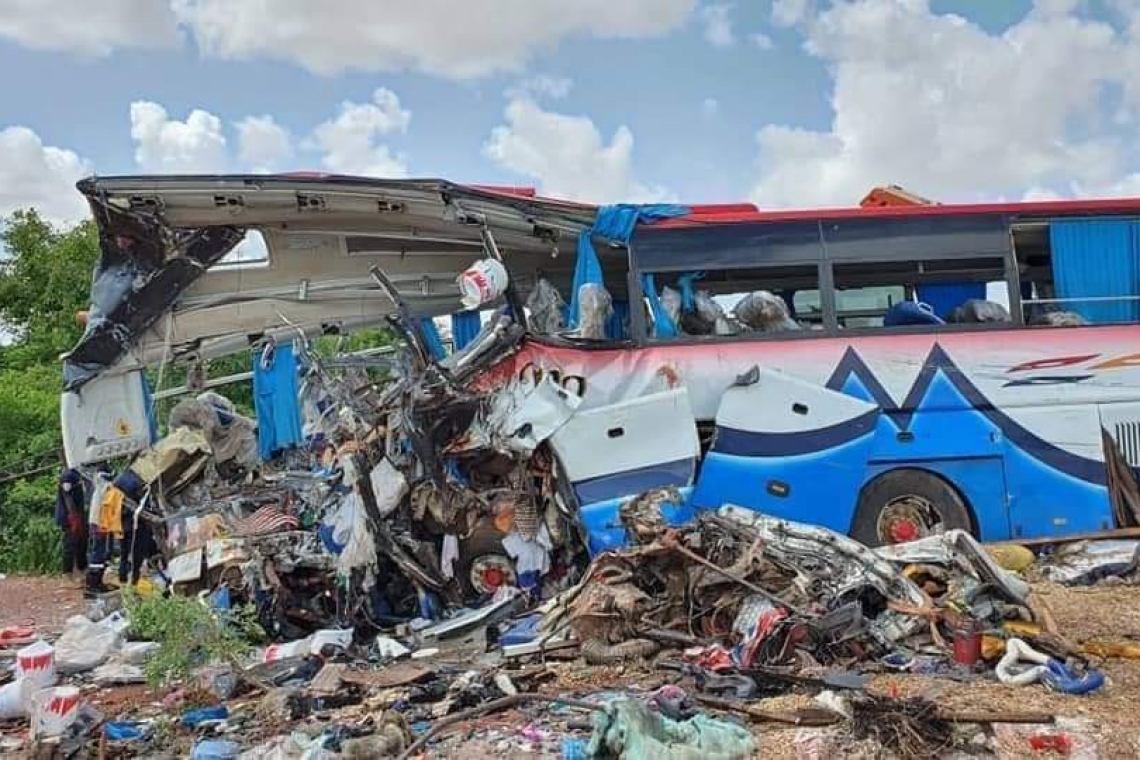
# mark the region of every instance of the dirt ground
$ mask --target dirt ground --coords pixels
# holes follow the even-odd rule
[[[0,628],[15,625],[25,625],[33,627],[45,635],[53,635],[59,632],[67,618],[76,614],[82,614],[85,608],[82,592],[82,579],[78,577],[58,576],[17,576],[9,575],[0,580]]]
[[[869,689],[880,694],[921,695],[949,708],[977,712],[1004,710],[1045,712],[1058,717],[1057,725],[991,727],[978,732],[979,740],[989,737],[988,746],[1007,758],[1051,756],[1031,750],[1027,738],[1032,734],[1067,734],[1073,741],[1072,757],[1140,757],[1140,660],[1113,659],[1097,663],[1110,679],[1104,689],[1087,697],[1056,694],[1039,685],[1020,687],[1001,686],[988,672],[967,683],[938,676],[876,675]],[[559,757],[563,736],[589,736],[589,717],[582,713],[535,706],[482,718],[456,727],[431,748],[430,757],[490,756],[523,752],[530,757]],[[1140,643],[1140,585],[1105,585],[1089,588],[1068,588],[1046,583],[1034,583],[1034,589],[1052,613],[1061,634],[1073,643],[1108,640]],[[8,577],[0,581],[0,625],[31,624],[49,635],[59,630],[67,617],[83,611],[84,606],[78,581],[67,578]],[[578,663],[551,664],[557,678],[540,686],[543,692],[589,697],[616,690],[647,692],[669,682],[675,676],[645,668],[587,668]],[[862,748],[842,739],[844,728],[820,729],[777,727],[767,723],[753,725],[759,757],[788,758],[843,756],[876,756],[873,746]],[[143,686],[89,691],[87,697],[112,716],[157,703],[162,696]],[[777,711],[811,704],[811,693],[792,694],[754,703]],[[311,728],[318,715],[307,720]]]

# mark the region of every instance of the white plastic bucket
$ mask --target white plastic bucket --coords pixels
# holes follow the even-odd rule
[[[504,293],[509,282],[509,277],[504,265],[495,259],[485,258],[477,261],[458,276],[457,280],[461,302],[465,309],[474,309],[494,301]]]
[[[55,659],[55,651],[52,646],[41,640],[18,651],[16,657],[16,674],[18,678],[25,678],[36,689],[41,689],[53,686],[56,682]]]
[[[65,686],[40,690],[31,697],[31,734],[33,738],[46,738],[62,736],[67,729],[76,721],[80,704],[80,692],[77,687]]]

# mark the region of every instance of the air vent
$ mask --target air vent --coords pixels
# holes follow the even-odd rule
[[[402,203],[384,200],[382,199],[378,201],[378,211],[382,213],[401,213],[405,211],[405,205]]]
[[[1115,427],[1115,437],[1118,447],[1131,467],[1140,467],[1140,421],[1131,421],[1129,422],[1118,422]]]
[[[163,207],[161,199],[157,196],[133,195],[129,197],[129,205],[132,210],[142,210],[154,212],[161,211]]]
[[[236,209],[244,207],[244,200],[242,196],[236,195],[215,195],[213,199],[215,207],[220,208],[232,208]]]

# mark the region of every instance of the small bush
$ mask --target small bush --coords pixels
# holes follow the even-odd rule
[[[145,672],[149,682],[154,686],[187,677],[197,668],[216,662],[239,666],[241,660],[251,649],[251,640],[264,640],[265,633],[256,622],[256,612],[251,605],[240,606],[227,611],[213,609],[198,599],[174,595],[165,597],[156,595],[144,597],[127,588],[124,592],[124,604],[130,617],[130,636],[160,644],[157,653],[146,663]]]

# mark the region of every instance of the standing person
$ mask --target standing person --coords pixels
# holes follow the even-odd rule
[[[82,479],[79,472],[71,467],[62,472],[58,485],[54,517],[57,526],[63,531],[63,572],[70,575],[83,572],[87,567],[87,559],[86,555],[88,538],[87,521],[87,512]]]
[[[84,589],[85,596],[96,596],[112,590],[104,583],[104,574],[110,547],[113,537],[104,527],[102,517],[106,503],[115,501],[111,479],[112,471],[109,465],[102,464],[93,477],[92,496],[87,516],[90,528],[90,537],[88,565]],[[118,501],[121,505],[121,493]]]

